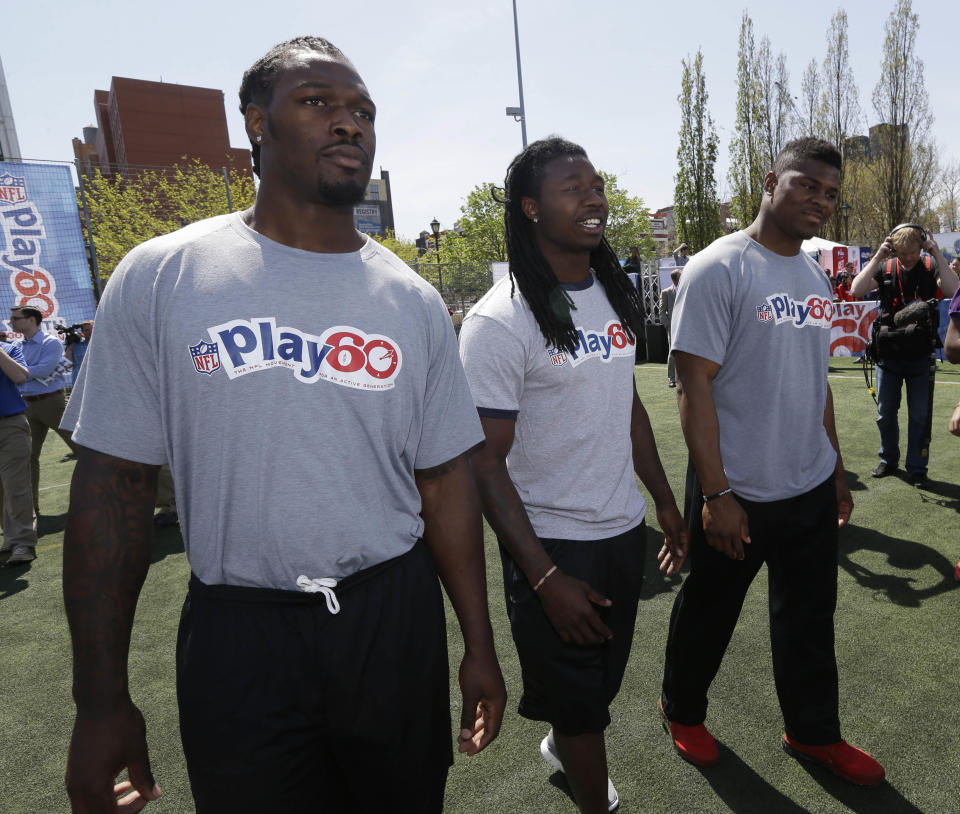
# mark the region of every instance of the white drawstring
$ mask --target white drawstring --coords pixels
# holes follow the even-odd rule
[[[310,593],[323,593],[327,606],[329,612],[334,615],[338,614],[340,610],[339,602],[333,589],[338,584],[338,580],[331,578],[320,578],[312,579],[304,575],[300,575],[296,580],[296,584],[303,592]]]

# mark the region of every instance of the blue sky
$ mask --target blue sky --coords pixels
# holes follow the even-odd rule
[[[220,88],[225,92],[232,145],[247,147],[235,96],[243,71],[275,43],[306,32],[328,37],[356,64],[378,106],[378,165],[390,171],[398,233],[412,238],[436,216],[446,228],[459,216],[459,206],[474,184],[502,180],[506,166],[521,146],[520,125],[504,114],[505,106],[518,104],[511,0],[476,3],[428,0],[413,5],[389,0],[343,3],[290,0],[143,3],[138,0],[95,0],[81,4],[37,0],[4,6],[0,49],[23,157],[72,160],[71,139],[94,121],[93,89],[108,87],[112,75]],[[894,2],[822,2],[745,4],[700,0],[679,3],[577,2],[570,0],[518,0],[528,138],[557,133],[584,145],[597,167],[617,174],[622,185],[652,208],[671,203],[675,175],[681,59],[702,47],[711,111],[720,132],[720,183],[724,189],[728,147],[734,122],[737,44],[741,14],[747,8],[758,36],[769,35],[774,53],[785,52],[794,96],[799,96],[801,74],[812,57],[822,62],[829,19],[841,6],[848,12],[853,68],[867,127],[878,121],[869,98],[879,77],[883,26]],[[933,134],[946,160],[960,160],[960,52],[956,37],[956,5],[946,0],[913,0],[920,22],[918,41],[934,118]]]

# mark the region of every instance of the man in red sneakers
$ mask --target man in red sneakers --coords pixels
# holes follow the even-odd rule
[[[746,230],[721,238],[691,260],[683,272],[675,304],[672,353],[676,354],[681,422],[691,458],[686,491],[691,570],[676,599],[671,616],[660,711],[679,754],[692,763],[707,767],[720,759],[716,742],[705,726],[708,688],[718,671],[750,584],[764,562],[768,565],[771,645],[776,686],[785,724],[783,748],[793,756],[818,763],[856,784],[877,785],[885,771],[871,756],[841,740],[838,710],[838,676],[834,648],[838,529],[847,523],[853,507],[836,438],[831,394],[827,381],[833,291],[821,270],[801,249],[802,240],[812,237],[836,208],[842,156],[831,143],[806,137],[787,144],[764,179],[764,195],[758,217]]]

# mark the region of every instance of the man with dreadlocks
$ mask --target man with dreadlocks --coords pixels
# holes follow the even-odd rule
[[[774,676],[786,731],[781,743],[788,754],[826,766],[845,779],[868,786],[881,783],[885,771],[871,756],[841,740],[833,620],[837,595],[838,529],[848,522],[853,505],[836,436],[832,396],[827,380],[833,292],[821,269],[801,249],[802,241],[813,236],[836,208],[842,158],[833,144],[807,137],[786,144],[764,179],[760,213],[746,230],[721,238],[690,260],[681,279],[674,313],[672,351],[677,358],[681,424],[692,462],[688,471],[686,500],[691,539],[691,570],[675,600],[670,622],[660,712],[679,755],[698,766],[709,766],[720,760],[717,744],[705,725],[708,689],[720,666],[750,584],[765,562],[768,569],[770,630]]]
[[[461,333],[461,354],[486,437],[486,446],[471,457],[487,518],[500,540],[507,606],[524,678],[519,714],[552,725],[540,748],[547,763],[564,772],[582,812],[614,810],[620,801],[608,776],[603,732],[610,721],[608,706],[618,692],[631,647],[645,558],[645,503],[634,478],[635,471],[652,495],[666,540],[659,557],[669,575],[679,570],[686,552],[686,529],[660,462],[650,423],[634,384],[635,335],[642,327],[640,298],[603,235],[608,212],[604,183],[581,148],[555,137],[533,143],[514,159],[507,172],[505,224],[510,271],[468,314]]]
[[[451,755],[449,682],[441,578],[460,623],[466,648],[459,672],[463,701],[458,749],[474,755],[496,736],[506,702],[487,612],[480,507],[466,452],[484,439],[458,356],[455,336],[440,295],[392,254],[353,228],[353,207],[364,195],[375,153],[374,103],[352,64],[328,41],[306,36],[277,46],[245,74],[239,98],[261,183],[252,209],[207,220],[135,248],[114,272],[100,306],[96,334],[67,416],[83,449],[74,476],[64,550],[64,593],[74,648],[74,697],[78,706],[66,780],[75,812],[115,811],[113,777],[128,766],[134,812],[160,794],[150,772],[143,718],[128,694],[127,657],[136,599],[150,563],[151,519],[159,465],[169,463],[174,474],[185,547],[192,572],[177,646],[177,681],[181,734],[197,812],[380,811],[440,812]]]

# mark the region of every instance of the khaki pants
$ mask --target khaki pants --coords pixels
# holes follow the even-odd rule
[[[65,409],[66,401],[63,391],[60,391],[37,401],[27,400],[27,412],[32,442],[32,449],[30,457],[30,470],[33,495],[34,509],[39,515],[39,493],[40,455],[48,430],[52,429],[67,443],[73,453],[77,453],[78,449],[71,439],[71,435],[69,431],[59,429],[59,424]]]
[[[36,546],[37,539],[30,483],[31,438],[29,425],[25,413],[0,419],[0,502],[2,506],[2,525],[4,533],[4,549],[19,545]]]
[[[165,464],[160,469],[158,475],[158,491],[155,506],[165,511],[177,511],[175,496],[174,482],[169,465]]]

